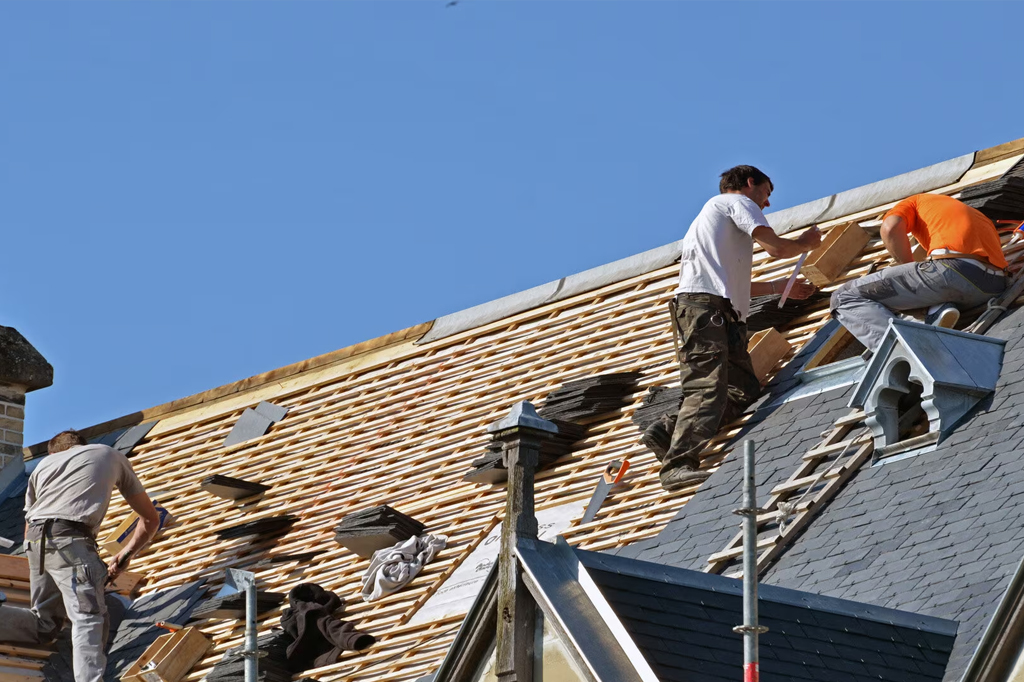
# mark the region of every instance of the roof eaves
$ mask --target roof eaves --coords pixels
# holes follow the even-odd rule
[[[876,606],[868,604],[808,593],[762,583],[758,587],[759,600],[790,606],[809,609],[951,637],[956,635],[957,623],[949,620]],[[733,578],[604,553],[576,549],[576,553],[583,567],[674,585],[740,596],[742,592],[742,581]]]

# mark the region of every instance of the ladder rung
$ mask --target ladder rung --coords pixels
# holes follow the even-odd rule
[[[848,447],[852,449],[856,446],[868,441],[870,438],[864,437],[859,439],[847,440],[816,448],[809,451],[803,456],[803,460],[810,461],[841,452]]]
[[[717,553],[708,558],[708,563],[713,564],[734,559],[742,555],[743,551],[742,544],[740,546],[728,549]],[[757,545],[758,550],[771,546],[777,539],[779,535],[774,535],[769,538],[759,539]]]
[[[835,421],[835,426],[843,426],[856,423],[863,420],[866,416],[863,410],[856,410],[840,418]]]
[[[818,474],[814,474],[808,476],[796,479],[776,486],[771,492],[772,495],[778,495],[783,493],[790,492],[806,487],[815,483],[819,478]],[[822,476],[820,480],[830,480],[836,478],[841,472],[844,467],[835,467]]]

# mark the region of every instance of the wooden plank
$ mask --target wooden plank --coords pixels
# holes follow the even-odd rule
[[[755,333],[751,338],[748,344],[748,348],[755,374],[758,378],[763,383],[772,369],[792,348],[790,344],[780,332],[773,328],[769,328]]]
[[[804,264],[801,272],[810,281],[818,287],[827,286],[843,273],[849,265],[861,252],[871,239],[870,235],[856,222],[851,222],[831,228],[820,245],[810,253]]]
[[[4,666],[2,659],[0,661],[0,682],[38,682],[46,679],[40,671],[33,671]]]
[[[976,152],[973,167],[985,165],[1024,153],[1024,138],[1019,139],[1008,142]]]

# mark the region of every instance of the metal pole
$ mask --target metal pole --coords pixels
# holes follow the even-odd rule
[[[245,642],[242,653],[244,660],[244,682],[257,682],[259,652],[257,644],[257,627],[256,623],[257,611],[257,600],[255,578],[255,573],[234,569],[229,569],[229,575],[235,586],[243,588],[246,596],[246,613]]]
[[[744,484],[743,507],[734,511],[742,516],[743,546],[743,625],[735,627],[733,631],[744,634],[744,682],[759,682],[759,634],[767,632],[767,628],[760,626],[758,620],[757,515],[761,511],[757,506],[756,497],[754,443],[748,439],[743,446],[744,466]]]

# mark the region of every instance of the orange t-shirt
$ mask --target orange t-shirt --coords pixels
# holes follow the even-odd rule
[[[894,215],[902,217],[908,229],[927,252],[939,249],[946,249],[983,258],[997,268],[1007,268],[1007,262],[1003,256],[1000,239],[992,221],[979,211],[949,196],[932,194],[917,194],[899,202],[886,216]]]

